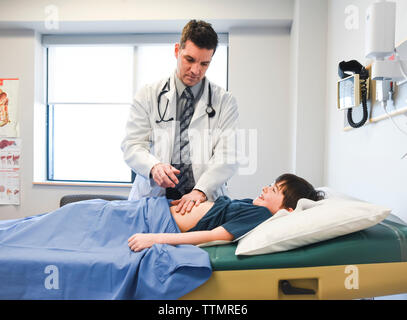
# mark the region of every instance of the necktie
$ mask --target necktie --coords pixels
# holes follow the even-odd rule
[[[180,174],[178,176],[179,183],[175,187],[178,191],[184,194],[187,189],[192,189],[195,183],[194,180],[190,158],[189,145],[188,128],[192,118],[194,112],[193,103],[194,98],[191,90],[188,86],[183,93],[186,99],[186,103],[183,110],[182,114],[180,117],[180,127],[179,140],[175,142],[175,147],[177,151],[179,146],[179,152],[175,158],[176,162],[173,166],[180,170]]]

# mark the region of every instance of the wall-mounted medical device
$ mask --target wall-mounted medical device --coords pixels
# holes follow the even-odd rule
[[[407,44],[405,43],[395,48],[396,3],[383,0],[379,0],[369,6],[366,13],[365,54],[366,58],[372,59],[370,72],[357,61],[353,60],[347,62],[343,61],[338,65],[338,74],[340,79],[337,83],[337,104],[338,110],[347,110],[347,119],[350,126],[354,128],[362,127],[368,119],[368,113],[367,102],[369,98],[369,86],[370,80],[376,80],[376,99],[380,101],[385,108],[387,101],[392,98],[394,92],[393,86],[396,82],[407,78]],[[352,109],[362,104],[363,112],[363,118],[357,123],[354,122],[352,116]]]
[[[355,107],[360,105],[360,84],[359,75],[355,73],[355,75],[347,77],[338,81],[337,86],[337,106],[339,110],[343,110]]]
[[[363,125],[367,121],[368,117],[367,103],[369,92],[369,71],[355,59],[347,62],[345,61],[340,62],[338,66],[338,74],[341,79],[337,83],[337,106],[339,110],[343,110],[347,109],[347,118],[348,122],[352,127],[357,128]],[[354,122],[352,115],[352,108],[357,107],[362,104],[363,116],[359,122]]]
[[[365,53],[366,58],[373,59],[372,63],[371,76],[372,80],[389,80],[398,81],[406,77],[404,70],[407,70],[407,56],[402,55],[395,50],[395,32],[396,10],[396,2],[381,1],[371,4],[366,11]],[[388,58],[394,55],[392,59]]]

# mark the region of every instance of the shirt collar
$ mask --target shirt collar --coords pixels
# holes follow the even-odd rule
[[[175,85],[177,93],[177,99],[179,99],[187,86],[179,79],[176,73],[175,74]],[[195,85],[191,87],[190,88],[193,94],[193,95],[195,99],[198,95],[198,94],[200,91],[203,81],[202,80]]]

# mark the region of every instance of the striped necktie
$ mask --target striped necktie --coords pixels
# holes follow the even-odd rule
[[[186,99],[186,103],[184,107],[183,111],[180,117],[180,127],[179,140],[175,144],[176,151],[177,156],[175,157],[176,163],[172,165],[181,171],[178,177],[179,182],[175,187],[178,191],[184,194],[186,190],[192,189],[195,185],[190,158],[189,145],[188,128],[190,124],[194,111],[193,103],[194,99],[193,93],[188,86],[183,93]]]

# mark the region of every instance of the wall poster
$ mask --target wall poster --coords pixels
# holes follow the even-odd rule
[[[20,162],[21,140],[12,138],[2,139],[0,137],[0,204],[7,204],[20,205]]]
[[[10,204],[13,205],[20,205],[20,165],[21,139],[17,138],[19,136],[18,111],[18,100],[19,80],[16,78],[0,78],[0,205]]]
[[[19,128],[18,123],[18,95],[19,81],[17,78],[11,79],[0,78],[0,137],[17,137],[19,136],[18,132]]]

